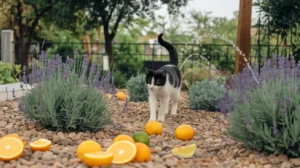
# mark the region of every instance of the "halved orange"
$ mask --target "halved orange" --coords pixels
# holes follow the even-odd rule
[[[89,166],[91,167],[94,166],[98,166],[107,165],[107,166],[111,165],[113,158],[113,154],[108,152],[100,151],[96,152],[90,153],[85,153],[83,156],[83,162]]]
[[[22,141],[24,148],[26,144],[26,143],[27,142],[23,141],[19,135],[15,133],[11,134],[9,134],[2,137],[0,139],[7,137],[14,137],[20,139]]]
[[[24,150],[23,141],[15,137],[4,137],[0,139],[0,160],[6,161],[15,160],[13,159],[18,159],[22,154]]]
[[[137,152],[137,149],[136,144],[126,140],[122,140],[114,143],[107,149],[107,153],[108,152],[113,154],[113,159],[112,163],[117,164],[123,164],[128,163],[134,160]]]
[[[35,141],[29,144],[30,147],[32,151],[46,151],[50,149],[51,145],[51,141],[43,138],[40,139]]]

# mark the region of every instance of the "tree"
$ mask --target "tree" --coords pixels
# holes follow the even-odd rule
[[[189,0],[142,0],[144,1],[136,0],[101,0],[99,3],[99,0],[86,0],[86,6],[84,6],[88,13],[89,20],[93,23],[102,23],[103,27],[105,42],[105,47],[106,53],[109,57],[110,69],[112,69],[113,61],[113,49],[112,44],[113,40],[117,33],[118,28],[120,23],[127,24],[131,22],[136,16],[149,17],[153,17],[155,10],[159,9],[159,3],[168,5],[168,9],[169,13],[174,14],[179,12],[180,7],[185,6]]]

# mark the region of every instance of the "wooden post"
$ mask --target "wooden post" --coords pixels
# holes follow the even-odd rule
[[[245,54],[245,58],[250,62],[250,58],[251,40],[251,24],[252,4],[252,0],[240,0],[239,13],[238,22],[237,41],[237,47]],[[236,52],[235,72],[235,74],[237,74],[242,71],[246,64],[242,55],[241,56],[239,52]]]

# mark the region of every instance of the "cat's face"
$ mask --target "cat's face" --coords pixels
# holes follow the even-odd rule
[[[167,78],[167,73],[166,71],[160,72],[153,71],[151,70],[147,70],[146,77],[146,84],[147,82],[148,89],[153,90],[157,90],[164,86],[166,82]]]

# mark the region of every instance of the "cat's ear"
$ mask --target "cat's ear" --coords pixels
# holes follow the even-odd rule
[[[167,75],[167,71],[165,69],[162,73],[163,76],[166,76]]]

